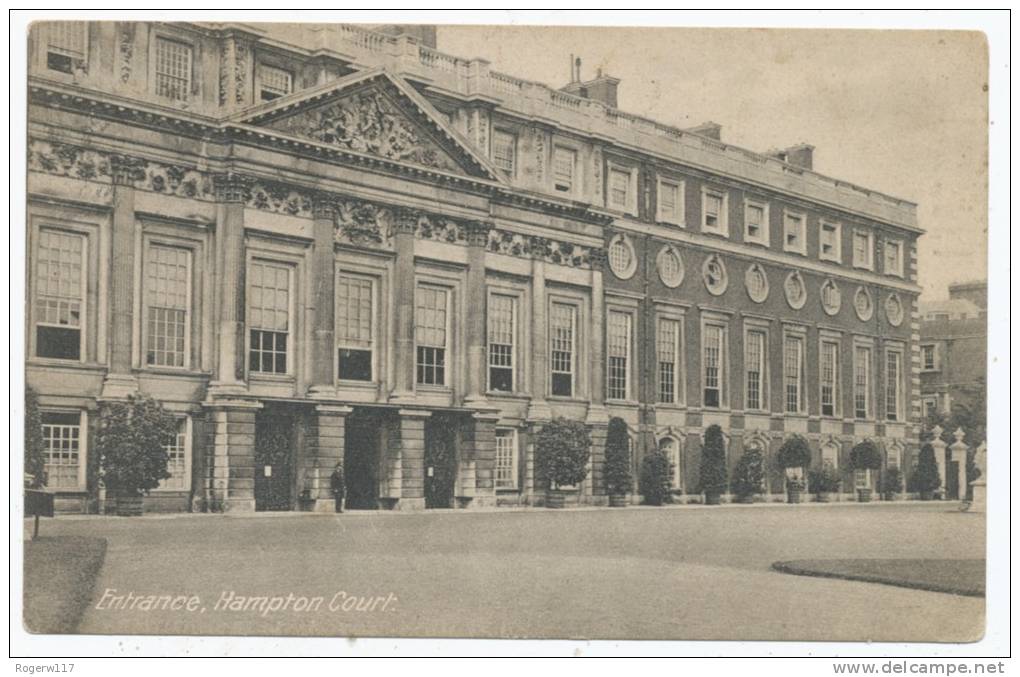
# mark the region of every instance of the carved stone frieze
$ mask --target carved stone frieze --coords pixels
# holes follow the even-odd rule
[[[270,124],[272,128],[297,136],[355,151],[447,171],[458,171],[458,167],[451,157],[412,123],[408,116],[379,91],[369,89],[311,110],[280,119]]]

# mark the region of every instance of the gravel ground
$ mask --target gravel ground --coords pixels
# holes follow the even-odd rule
[[[620,639],[721,639],[921,641],[974,641],[984,633],[984,599],[840,580],[791,576],[770,569],[775,560],[870,558],[972,558],[984,556],[984,515],[956,512],[955,505],[908,503],[900,505],[861,505],[745,507],[487,512],[296,514],[247,516],[191,515],[168,518],[59,518],[47,525],[49,532],[103,537],[109,541],[107,557],[80,632],[91,633],[360,636],[497,637]],[[161,601],[131,603],[128,593],[144,600],[150,596],[187,600],[194,608],[160,608]]]

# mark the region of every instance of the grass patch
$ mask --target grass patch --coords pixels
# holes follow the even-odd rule
[[[104,559],[107,544],[105,539],[74,536],[44,537],[24,543],[24,625],[29,632],[43,634],[63,634],[75,632],[92,597],[93,588]]]
[[[968,596],[985,597],[985,575],[986,563],[984,559],[832,559],[828,560],[800,560],[773,562],[772,568],[784,573],[799,575],[847,579]]]

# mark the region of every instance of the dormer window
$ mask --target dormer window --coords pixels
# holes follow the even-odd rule
[[[277,67],[261,64],[258,72],[259,80],[259,93],[260,101],[267,102],[289,94],[293,91],[293,75],[288,71]]]

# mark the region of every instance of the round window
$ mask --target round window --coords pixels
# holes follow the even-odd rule
[[[873,312],[873,306],[871,297],[868,291],[863,287],[858,287],[854,296],[854,308],[856,313],[861,321],[867,321],[871,319]]]
[[[793,271],[787,277],[784,284],[784,288],[786,299],[791,308],[795,309],[799,309],[803,307],[806,301],[806,288],[802,277],[798,271]]]
[[[660,278],[664,285],[670,288],[674,288],[680,285],[683,279],[685,273],[682,259],[678,250],[673,245],[666,245],[660,251],[657,257],[657,267]]]
[[[745,284],[749,297],[757,303],[761,303],[765,301],[769,292],[769,286],[767,277],[764,269],[760,264],[755,263],[747,268],[745,275]]]
[[[713,254],[706,259],[703,265],[703,279],[707,289],[712,295],[720,295],[724,293],[728,285],[728,278],[725,267],[721,259],[718,255]]]
[[[618,234],[611,239],[608,251],[609,266],[613,273],[620,279],[627,279],[633,276],[637,264],[635,253],[632,245],[628,237],[622,234]]]
[[[885,308],[888,321],[893,326],[898,326],[902,323],[904,316],[903,306],[897,294],[890,294],[886,301]]]
[[[821,290],[821,300],[823,308],[827,314],[834,315],[839,312],[841,305],[841,294],[839,289],[833,280],[829,279],[823,283]]]

